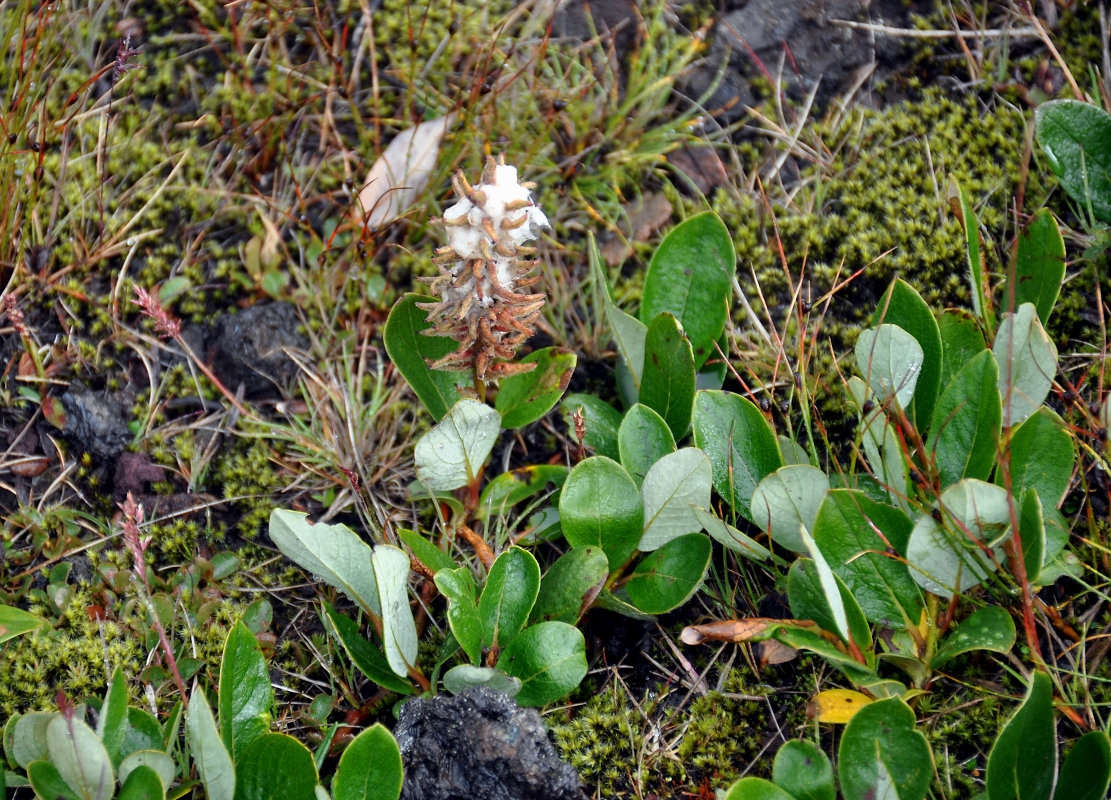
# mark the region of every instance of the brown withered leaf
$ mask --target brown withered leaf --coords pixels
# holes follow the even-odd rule
[[[761,666],[776,665],[789,662],[798,657],[798,650],[781,643],[773,639],[770,639],[759,643],[757,651],[757,657]]]
[[[785,626],[798,627],[816,627],[814,622],[806,620],[786,620],[762,617],[728,620],[685,627],[681,634],[681,641],[689,645],[699,644],[709,641],[740,642],[759,641],[770,635],[776,628]]]

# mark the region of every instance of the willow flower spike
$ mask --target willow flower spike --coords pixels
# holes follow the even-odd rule
[[[432,368],[473,372],[477,389],[485,382],[530,371],[536,364],[511,364],[516,348],[534,333],[534,326],[547,295],[525,291],[540,280],[538,260],[530,258],[536,249],[525,244],[536,239],[541,230],[550,227],[546,217],[531,199],[530,190],[535,184],[518,182],[516,168],[505,164],[503,155],[496,161],[489,156],[479,184],[472,187],[460,170],[451,181],[459,200],[445,212],[441,221],[447,233],[448,245],[437,250],[438,276],[419,278],[428,284],[438,300],[417,305],[428,312],[429,327],[424,334],[453,338],[460,346],[447,356],[429,363]]]

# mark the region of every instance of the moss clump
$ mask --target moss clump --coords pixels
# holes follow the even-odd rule
[[[0,683],[0,727],[13,714],[57,709],[57,692],[62,691],[72,700],[81,700],[102,694],[113,671],[118,667],[127,675],[137,675],[143,666],[145,658],[141,637],[134,635],[141,627],[141,619],[133,612],[113,620],[99,621],[88,609],[94,603],[86,586],[74,590],[53,626],[45,626],[8,642],[0,650],[0,675],[6,676]],[[44,617],[51,616],[47,608],[30,608],[31,613]]]

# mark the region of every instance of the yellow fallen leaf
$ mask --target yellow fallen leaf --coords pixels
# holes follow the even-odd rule
[[[872,702],[872,699],[860,692],[846,689],[830,689],[818,693],[812,700],[807,708],[807,716],[820,722],[836,724],[847,724],[859,709]]]

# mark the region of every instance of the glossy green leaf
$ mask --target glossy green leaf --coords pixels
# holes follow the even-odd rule
[[[153,749],[139,751],[129,754],[121,763],[118,770],[118,779],[123,785],[135,770],[147,769],[152,770],[157,776],[162,787],[170,786],[174,779],[176,771],[174,760],[164,751]]]
[[[748,400],[738,395],[721,391],[701,391],[696,394],[692,420],[695,442],[711,459],[714,486],[719,495],[738,513],[754,522],[750,506],[753,491],[763,478],[783,465],[775,435],[760,410]]]
[[[886,405],[893,397],[900,408],[908,409],[925,362],[925,355],[922,347],[914,336],[896,325],[885,324],[861,332],[855,347],[855,356],[858,370],[882,405]]]
[[[1018,709],[1005,725],[991,751],[987,764],[986,784],[991,800],[1051,800],[1057,769],[1057,749],[1052,706],[1053,689],[1050,679],[1044,672],[1033,672],[1026,696]]]
[[[640,486],[648,471],[660,458],[676,450],[675,439],[664,419],[652,408],[639,403],[632,406],[623,418],[618,433],[618,446],[621,464]]]
[[[236,762],[247,747],[269,730],[270,708],[273,703],[273,693],[265,660],[255,638],[242,622],[237,622],[226,638],[220,671],[218,697],[218,715],[222,740]]]
[[[1001,430],[1002,408],[998,387],[998,368],[992,352],[984,350],[967,362],[956,374],[946,387],[937,403],[926,444],[927,452],[933,455],[944,488],[964,478],[988,479],[996,462],[996,450]]]
[[[96,734],[101,740],[115,768],[118,768],[123,757],[122,746],[129,726],[127,716],[127,682],[121,668],[117,667],[113,673],[102,704],[97,722]]]
[[[323,603],[322,607],[326,619],[331,627],[331,631],[338,640],[356,667],[368,678],[379,686],[404,695],[413,694],[413,687],[403,678],[394,673],[381,650],[361,635],[357,624],[327,603]]]
[[[572,415],[581,408],[584,421],[583,445],[597,454],[617,461],[620,457],[618,442],[618,431],[622,421],[621,413],[607,403],[592,395],[586,394],[568,394],[564,398],[561,408],[561,414],[568,429],[568,438],[576,442],[575,426]]]
[[[1049,408],[1041,407],[1010,433],[1009,462],[1002,462],[994,480],[998,485],[1005,485],[1006,480],[1002,473],[1004,463],[1009,463],[1011,492],[1017,497],[1026,489],[1034,489],[1047,507],[1056,509],[1063,500],[1070,484],[1075,462],[1075,441],[1063,420]]]
[[[942,492],[941,504],[949,530],[939,525],[931,514],[922,514],[916,522],[909,539],[906,553],[913,579],[926,590],[947,598],[955,591],[962,592],[986,579],[1006,557],[1000,546],[1009,531],[1010,513],[1007,493],[999,487],[973,479],[965,479]],[[992,557],[983,551],[983,546],[991,549]]]
[[[1032,584],[1037,584],[1043,567],[1046,561],[1046,529],[1042,504],[1035,489],[1028,489],[1022,493],[1019,516],[1019,527],[1022,553],[1027,580]]]
[[[676,440],[683,438],[688,431],[692,414],[696,380],[691,346],[676,318],[669,313],[661,313],[650,322],[646,339],[644,367],[639,394],[639,402],[657,412],[665,421]]]
[[[501,419],[498,412],[478,400],[466,398],[457,402],[443,419],[419,438],[413,451],[417,480],[431,491],[449,491],[472,484],[480,474],[498,435]]]
[[[619,352],[632,378],[635,388],[639,391],[641,380],[647,329],[645,324],[618,308],[613,301],[593,232],[588,232],[588,256],[593,278],[602,290],[602,299],[605,315]],[[609,455],[616,459],[616,454],[606,453],[596,449],[599,455]]]
[[[429,300],[416,294],[406,294],[394,306],[389,315],[383,334],[383,341],[388,355],[427,409],[437,421],[444,417],[460,396],[456,383],[467,383],[470,379],[465,373],[431,369],[427,362],[448,355],[458,347],[458,343],[449,338],[423,335],[422,331],[432,326],[427,321],[427,313],[416,307],[416,303]]]
[[[405,677],[417,662],[418,639],[413,612],[408,600],[408,580],[410,569],[410,558],[399,548],[389,545],[377,545],[374,549],[372,559],[382,613],[382,635],[386,659],[394,673],[400,677]]]
[[[1111,222],[1111,117],[1095,104],[1071,100],[1043,102],[1035,111],[1036,136],[1050,166],[1061,182],[1062,186],[1084,211],[1105,222]]]
[[[890,797],[899,800],[924,800],[933,777],[930,748],[924,735],[915,729],[915,714],[900,698],[890,698],[867,704],[858,711],[846,726],[838,752],[838,770],[842,794],[846,799],[857,800],[872,797]]]
[[[544,492],[551,486],[558,488],[562,486],[569,472],[568,467],[557,464],[540,464],[527,466],[503,473],[489,482],[481,494],[477,516],[482,519],[503,514],[514,505]]]
[[[165,797],[165,786],[170,785],[162,779],[157,771],[150,766],[138,765],[127,773],[126,779],[121,781],[121,788],[116,800],[160,800]]]
[[[538,350],[519,360],[521,364],[537,364],[532,371],[507,377],[500,381],[495,408],[501,416],[501,426],[507,428],[518,428],[540,419],[557,404],[564,393],[576,366],[577,358],[574,353],[563,348],[549,347]]]
[[[551,565],[542,578],[538,595],[530,617],[530,621],[544,621],[553,620],[575,624],[580,619],[603,586],[609,574],[608,560],[604,552],[596,547],[576,547],[565,553]]]
[[[700,508],[694,508],[693,510],[704,531],[726,548],[756,560],[765,561],[772,558],[772,554],[768,549],[737,529],[718,518],[715,514]]]
[[[27,765],[27,777],[38,798],[49,798],[49,800],[86,800],[86,798],[79,798],[75,791],[71,790],[55,765],[49,761],[43,760],[36,760]]]
[[[824,556],[829,560],[832,570],[843,580],[866,616],[872,622],[897,629],[917,624],[924,607],[923,595],[902,561],[885,552],[889,546],[899,553],[905,548],[913,525],[901,510],[872,500],[859,490],[837,489],[827,493],[817,513],[813,530],[814,539]]]
[[[79,797],[88,799],[111,800],[115,791],[115,772],[107,752],[93,729],[73,713],[69,718],[60,713],[47,724],[46,737],[49,759],[54,764],[65,783]]]
[[[875,396],[860,378],[853,376],[848,380],[848,390],[860,413],[860,424],[863,447],[868,464],[871,468],[875,479],[887,493],[887,499],[905,509],[909,508],[906,498],[908,490],[908,470],[904,450],[905,446],[888,419],[884,406],[876,402]],[[870,411],[865,411],[870,402],[873,407]]]
[[[624,586],[633,605],[641,611],[650,614],[661,614],[678,607],[688,600],[703,582],[712,551],[710,540],[703,533],[691,533],[674,539],[643,558],[630,575]]]
[[[791,794],[765,779],[753,777],[744,777],[730,787],[724,796],[724,800],[796,800]]]
[[[792,615],[797,619],[814,621],[822,629],[836,634],[846,643],[852,640],[868,658],[870,668],[873,660],[871,631],[868,622],[858,604],[842,580],[836,575],[825,561],[824,556],[819,559],[801,558],[795,561],[788,572],[787,594]],[[846,653],[833,662],[842,667],[841,658],[850,658]]]
[[[236,763],[236,781],[235,800],[316,800],[315,788],[318,781],[317,771],[311,752],[295,738],[284,734],[270,733],[256,740],[246,748]]]
[[[444,569],[453,569],[456,565],[450,555],[416,531],[403,528],[398,528],[398,537],[412,552],[417,559],[435,573]]]
[[[692,217],[679,224],[660,243],[649,264],[644,281],[644,290],[639,316],[642,322],[650,324],[660,313],[668,312],[680,321],[689,338],[696,366],[700,367],[714,351],[713,345],[724,329],[728,314],[728,305],[736,263],[736,257],[730,233],[718,216],[710,211]]]
[[[810,465],[792,465],[782,467],[765,477],[754,490],[751,503],[752,515],[756,524],[769,533],[774,542],[795,552],[806,552],[799,532],[800,524],[813,533],[815,520],[819,508],[830,487],[829,480],[824,472]]]
[[[939,386],[946,387],[957,372],[973,357],[987,348],[984,336],[977,322],[968,311],[961,309],[945,309],[938,318],[938,324],[943,346],[942,368]]]
[[[929,665],[934,669],[939,669],[958,655],[975,650],[985,650],[1004,654],[1010,651],[1016,639],[1016,631],[1013,619],[1006,610],[998,606],[987,606],[979,609],[949,632]]]
[[[584,460],[573,468],[566,481],[560,496],[559,510],[564,536],[572,547],[596,546],[602,548],[608,559],[610,571],[616,571],[632,555],[642,534],[644,515],[640,492],[634,481],[618,463],[606,457],[596,456]]]
[[[939,391],[943,354],[943,347],[939,327],[930,308],[915,289],[901,279],[895,279],[882,299],[872,319],[873,327],[885,323],[896,325],[914,337],[922,349],[923,361],[911,404],[908,410],[911,418],[920,427],[930,420]]]
[[[515,697],[520,691],[522,684],[520,679],[506,674],[502,670],[489,667],[481,667],[468,664],[459,664],[446,672],[443,676],[442,681],[445,690],[457,695],[471,688],[483,687]]]
[[[206,793],[208,800],[233,800],[235,789],[235,769],[229,752],[219,736],[216,723],[203,692],[198,685],[193,686],[185,722],[186,739],[192,759],[196,766]]]
[[[973,307],[975,314],[984,324],[988,331],[995,330],[995,317],[991,302],[991,291],[983,252],[981,246],[979,231],[979,222],[972,203],[966,190],[958,184],[955,176],[951,175],[949,180],[948,193],[950,203],[955,206],[965,234],[966,248],[966,258],[969,265]]]
[[[551,621],[529,626],[503,650],[496,667],[522,680],[522,687],[516,698],[521,706],[538,706],[561,699],[577,687],[587,672],[584,637],[576,627],[561,622]]]
[[[1111,739],[1105,731],[1097,730],[1084,734],[1072,747],[1062,766],[1057,783],[1055,797],[1065,800],[1102,800],[1106,797],[1111,780]]]
[[[1025,303],[1031,303],[1036,307],[1042,326],[1047,325],[1058,297],[1065,272],[1065,246],[1057,223],[1049,209],[1043,208],[1035,214],[1019,236],[1015,262],[1015,275],[1013,287],[1013,304],[1016,309]]]
[[[281,552],[312,575],[315,580],[322,580],[339,589],[361,608],[377,617],[381,614],[375,578],[371,562],[372,549],[344,524],[309,523],[306,514],[277,508],[270,515],[269,536]]]
[[[392,734],[380,724],[375,724],[361,732],[345,749],[341,756],[331,788],[333,800],[399,800],[402,786],[402,760],[398,746]]]
[[[471,662],[477,664],[481,660],[482,640],[482,625],[480,620],[474,580],[468,568],[461,567],[453,569],[445,569],[435,573],[435,585],[448,601],[447,618],[453,635]]]
[[[14,607],[6,605],[0,605],[0,644],[14,638],[34,630],[45,624],[44,620]]]
[[[48,755],[46,733],[48,725],[57,716],[59,712],[34,712],[20,715],[15,719],[14,724],[10,721],[5,727],[6,733],[10,728],[10,737],[5,743],[5,750],[8,757],[14,764],[23,769],[27,769],[29,764],[34,761],[46,759]]]
[[[644,511],[644,530],[636,549],[643,551],[654,550],[683,535],[699,531],[702,523],[692,509],[709,507],[712,479],[712,469],[709,459],[703,451],[697,448],[687,447],[663,457],[655,463],[646,475],[641,489]]]
[[[834,773],[828,757],[816,744],[806,740],[791,740],[781,746],[774,759],[772,775],[775,784],[788,792],[796,800],[835,800]]]
[[[1043,404],[1051,388],[1057,369],[1057,348],[1043,329],[1033,305],[1026,302],[1013,314],[1006,315],[1000,325],[992,349],[999,366],[998,386],[1003,405],[1003,427],[1010,427],[1020,424],[1036,412]]]
[[[541,572],[535,557],[524,549],[514,546],[501,553],[490,568],[478,605],[483,646],[494,648],[506,648],[523,628],[536,601],[541,581]]]

